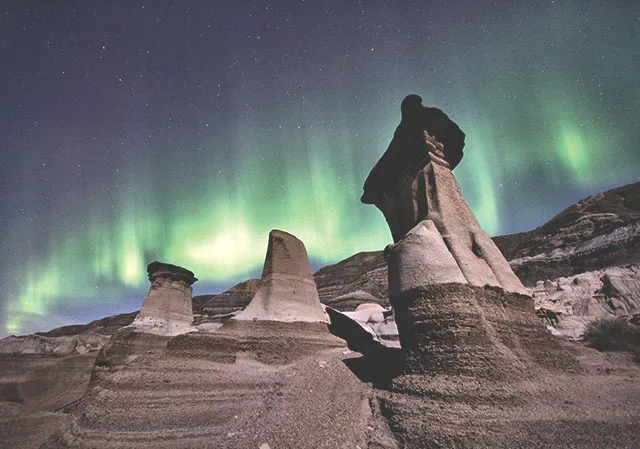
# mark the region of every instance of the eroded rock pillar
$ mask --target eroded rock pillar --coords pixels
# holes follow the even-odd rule
[[[193,321],[192,300],[192,285],[197,279],[191,271],[175,265],[155,261],[148,265],[147,271],[151,286],[138,315],[131,326],[141,332],[153,333],[158,335],[173,336],[195,330],[191,326]]]

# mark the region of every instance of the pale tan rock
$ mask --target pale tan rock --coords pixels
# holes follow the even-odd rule
[[[0,339],[0,354],[28,355],[47,356],[45,355],[65,356],[75,354],[81,354],[98,351],[109,340],[109,336],[99,334],[92,332],[88,332],[83,334],[62,336],[56,337],[50,337],[38,335],[11,336]]]
[[[363,323],[367,323],[378,324],[384,321],[385,317],[384,316],[387,310],[378,304],[361,304],[355,311],[351,312],[343,312],[344,314],[357,321]]]
[[[142,332],[166,336],[173,336],[196,330],[192,326],[193,317],[192,304],[192,285],[197,279],[191,271],[175,265],[159,262],[152,262],[147,269],[151,286],[138,315],[130,326],[136,330]]]
[[[553,326],[561,334],[573,339],[579,339],[584,332],[589,323],[600,318],[622,318],[633,319],[634,310],[640,307],[640,265],[631,265],[623,267],[611,267],[606,269],[590,271],[567,277],[562,277],[552,280],[539,281],[533,289],[535,308],[545,308],[559,314],[559,322]]]
[[[238,321],[256,320],[290,322],[329,322],[321,306],[306,249],[303,243],[293,235],[277,230],[272,230],[269,236],[268,248],[261,280],[260,287],[246,309],[231,319]]]
[[[454,282],[466,284],[467,281],[432,220],[424,220],[411,229],[404,238],[394,245],[389,245],[385,251],[388,263],[389,293],[391,297],[419,286]]]
[[[376,303],[363,303],[361,304],[360,304],[356,307],[355,312],[357,312],[363,310],[369,309],[381,311],[387,310],[383,308],[380,304]]]

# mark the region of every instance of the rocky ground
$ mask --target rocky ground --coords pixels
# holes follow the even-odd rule
[[[59,403],[46,398],[37,401],[3,402],[0,423],[0,448],[58,447],[158,447],[266,448],[281,448],[516,447],[640,447],[638,420],[640,413],[640,370],[625,353],[600,353],[576,343],[563,343],[579,363],[573,373],[544,368],[513,382],[478,381],[470,377],[409,375],[394,377],[374,360],[368,360],[344,348],[331,348],[307,354],[284,366],[258,362],[251,353],[241,354],[233,364],[191,356],[184,351],[147,351],[125,367],[97,367],[86,398],[65,408],[64,413],[40,410],[40,403],[50,410],[76,397],[73,393]],[[88,384],[88,378],[57,384],[58,391],[73,390]],[[56,359],[59,363],[45,368],[51,373],[58,372],[57,381],[67,378],[64,359]],[[34,365],[21,368],[30,375],[40,368]],[[85,355],[84,364],[92,360]]]
[[[18,356],[4,355],[0,356],[0,448],[37,448],[69,418],[61,412],[64,407],[80,399],[86,394],[91,372],[97,353],[61,357],[49,356]]]
[[[258,362],[255,358],[270,359],[261,350],[239,353],[234,363],[193,356],[187,345],[162,351],[149,351],[124,367],[100,367],[95,370],[87,397],[66,409],[68,419],[44,447],[159,448],[194,447],[238,448],[283,447],[336,448],[341,447],[368,447],[374,441],[394,441],[383,420],[370,406],[374,390],[350,372],[345,361],[359,356],[343,347],[331,348],[301,355],[292,363],[284,365]]]

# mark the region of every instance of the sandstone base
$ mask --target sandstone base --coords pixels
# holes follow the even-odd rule
[[[234,337],[237,341],[236,346],[240,357],[244,357],[268,364],[286,364],[312,354],[316,352],[332,348],[346,348],[345,341],[330,334],[328,330],[328,325],[324,323],[296,322],[264,321],[243,321],[229,320],[218,331],[219,336],[225,338]]]
[[[565,372],[578,372],[579,366],[574,355],[563,348],[560,340],[550,334],[535,315],[532,301],[530,297],[492,287],[484,288],[452,283],[419,287],[391,298],[394,309],[402,347],[407,358],[406,373],[441,374],[498,380],[507,378],[511,380],[528,377],[535,371],[541,369],[559,370]]]
[[[640,429],[637,424],[640,413],[640,389],[637,385],[639,369],[633,368],[629,362],[607,360],[593,350],[585,350],[584,359],[600,359],[603,363],[602,371],[575,373],[549,372],[527,380],[504,382],[457,376],[416,374],[398,377],[393,382],[392,392],[379,392],[379,402],[382,413],[386,416],[401,448],[599,448],[623,448],[640,447]]]
[[[531,298],[492,287],[482,288],[459,284],[442,284],[414,289],[392,298],[401,341],[407,360],[404,373],[392,380],[389,392],[379,392],[380,407],[402,448],[444,447],[477,448],[550,447],[639,447],[640,437],[637,422],[639,416],[640,390],[636,384],[640,371],[629,362],[612,363],[594,350],[570,343],[549,333],[535,315]]]

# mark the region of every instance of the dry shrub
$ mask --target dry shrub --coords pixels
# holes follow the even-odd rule
[[[622,350],[632,352],[636,354],[636,360],[640,360],[640,327],[630,324],[623,320],[607,318],[600,318],[590,323],[587,328],[583,336],[583,341],[589,346],[599,350]]]

